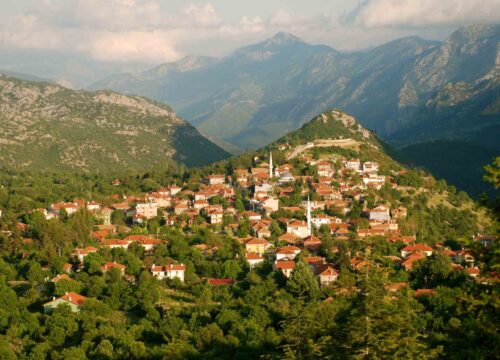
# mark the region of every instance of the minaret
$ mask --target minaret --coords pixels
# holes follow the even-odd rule
[[[269,165],[269,177],[272,178],[273,176],[273,165],[272,156],[272,152],[270,152]]]
[[[309,235],[312,235],[311,220],[311,211],[309,195],[308,194],[307,207],[307,224]]]

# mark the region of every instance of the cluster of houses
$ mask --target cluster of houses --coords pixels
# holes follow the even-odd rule
[[[142,246],[146,252],[169,240],[161,240],[149,235],[129,235],[124,238],[116,238],[116,225],[111,224],[111,214],[115,211],[121,211],[135,224],[143,224],[161,215],[168,226],[188,227],[196,223],[234,236],[241,219],[245,218],[251,227],[249,236],[238,239],[245,248],[245,258],[251,269],[264,262],[272,263],[273,268],[288,278],[292,275],[299,254],[312,269],[320,284],[327,286],[338,279],[339,271],[320,254],[335,252],[336,248],[324,249],[325,245],[318,236],[318,228],[329,232],[333,239],[346,241],[376,236],[381,236],[391,242],[404,244],[399,255],[389,258],[406,270],[411,270],[415,263],[439,250],[417,242],[414,235],[400,232],[398,221],[408,216],[408,211],[404,206],[393,207],[382,201],[369,209],[364,197],[369,189],[379,190],[385,185],[397,187],[390,176],[380,175],[380,165],[372,161],[362,162],[358,159],[344,159],[335,157],[317,160],[303,156],[302,160],[316,169],[314,175],[303,176],[289,163],[274,167],[271,153],[267,162],[255,157],[255,166],[247,169],[234,169],[231,174],[212,174],[205,179],[195,191],[175,185],[162,188],[139,197],[115,197],[112,204],[104,206],[94,201],[87,202],[79,199],[53,204],[46,209],[39,209],[48,219],[60,216],[63,209],[70,216],[83,207],[94,213],[100,223],[92,234],[97,243],[94,247],[74,249],[73,256],[82,264],[88,254],[97,251],[100,246],[127,250],[132,243]],[[477,277],[480,273],[469,250],[453,251],[442,248],[443,252],[450,256],[456,269],[464,269],[472,276]],[[163,265],[153,264],[149,270],[158,279],[177,279],[183,283],[187,265],[172,263]],[[362,226],[346,217],[355,201],[364,201],[365,206],[363,210],[368,226]],[[297,180],[304,184],[299,190],[303,201],[293,206],[282,206],[280,199],[297,193]],[[58,302],[67,302],[76,306],[84,300],[74,294],[68,294],[47,304],[47,309],[52,309]],[[235,207],[236,193],[240,189],[246,189],[249,196],[246,210],[239,210]],[[352,270],[359,270],[372,265],[362,256],[355,254],[351,259]],[[196,248],[206,255],[212,254],[218,250],[199,243]],[[113,263],[103,265],[102,272],[115,268],[125,273],[124,265]],[[213,284],[221,285],[233,283],[235,279],[211,279]],[[274,221],[282,230],[280,235],[273,234],[272,225]]]

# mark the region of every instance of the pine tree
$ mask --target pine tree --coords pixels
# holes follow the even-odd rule
[[[373,269],[366,271],[360,283],[360,290],[349,323],[349,345],[355,359],[432,359],[438,355],[440,349],[429,350],[425,340],[425,322],[422,314],[423,308],[412,296],[411,291],[394,294],[389,294],[384,290],[383,275]]]
[[[315,299],[319,294],[319,287],[318,280],[315,276],[309,265],[299,256],[296,263],[290,279],[287,284],[287,288],[289,289],[290,293],[294,294],[298,299],[307,300]]]

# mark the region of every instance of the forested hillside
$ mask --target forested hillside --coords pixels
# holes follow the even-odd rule
[[[143,172],[116,172],[112,174],[89,174],[0,170],[0,359],[328,359],[492,359],[498,356],[500,315],[498,263],[498,208],[481,206],[463,193],[423,171],[405,167],[390,157],[382,143],[351,116],[335,109],[317,116],[300,129],[258,151],[246,153],[199,169],[160,165]],[[489,168],[487,180],[498,188],[499,160]]]
[[[493,197],[499,192],[484,182],[483,177],[485,175],[484,166],[490,163],[499,152],[493,148],[457,141],[435,141],[410,145],[400,149],[400,159],[411,165],[425,168],[436,177],[445,179],[450,183],[462,190],[466,191],[472,196],[478,198],[481,194],[486,193]]]
[[[176,115],[171,108],[141,97],[124,95],[108,91],[95,92],[75,91],[50,83],[43,83],[20,80],[0,75],[0,164],[9,167],[45,170],[79,170],[89,172],[108,172],[117,166],[123,169],[142,170],[147,169],[157,163],[176,162],[189,166],[199,166],[228,157],[226,152],[205,138],[187,122]]]

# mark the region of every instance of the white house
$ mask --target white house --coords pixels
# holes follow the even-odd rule
[[[379,187],[383,186],[384,185],[386,180],[385,176],[381,175],[372,174],[368,174],[368,175],[363,176],[362,182],[363,180],[364,185],[371,185],[371,186],[375,185]]]
[[[431,247],[427,246],[424,244],[416,244],[414,245],[410,245],[406,246],[402,249],[401,250],[401,255],[404,259],[405,258],[409,255],[416,252],[424,254],[427,256],[431,256],[433,252],[433,250]]]
[[[331,164],[327,161],[321,161],[316,164],[318,176],[323,177],[328,177],[332,176],[333,172],[332,173],[332,168]]]
[[[311,220],[312,225],[313,225],[318,228],[319,228],[323,225],[327,225],[331,224],[332,221],[330,216],[323,214],[319,214],[315,217],[312,217]]]
[[[173,185],[168,188],[168,189],[171,196],[174,196],[182,190],[181,188],[175,185]]]
[[[282,184],[293,182],[294,182],[295,179],[292,173],[288,172],[284,172],[286,173],[281,174],[279,179],[279,183]]]
[[[112,249],[117,248],[121,248],[125,250],[127,250],[129,245],[129,243],[127,240],[117,239],[104,239],[101,241],[101,245],[108,247]]]
[[[280,271],[288,278],[290,277],[293,271],[295,266],[295,262],[292,260],[276,260],[274,264],[274,268],[276,271]]]
[[[362,166],[362,171],[365,173],[377,173],[379,169],[379,164],[375,162],[371,162],[367,161],[369,162],[364,162]]]
[[[225,175],[220,174],[217,174],[213,175],[209,175],[208,178],[208,183],[211,185],[215,185],[224,184],[225,182]]]
[[[141,217],[147,219],[151,219],[157,216],[158,212],[158,205],[155,201],[150,203],[137,203],[134,209],[127,214],[129,216],[136,216]]]
[[[169,264],[164,266],[152,264],[151,271],[154,276],[160,280],[167,278],[172,279],[177,278],[184,283],[184,277],[186,268],[184,264]]]
[[[100,209],[101,208],[100,204],[94,201],[93,201],[86,203],[87,210],[92,211],[96,211]]]
[[[221,224],[223,221],[224,212],[221,210],[214,210],[209,213],[210,224]]]
[[[292,260],[300,253],[301,249],[295,246],[285,246],[276,251],[276,258],[277,260],[281,260],[285,259]]]
[[[260,184],[256,184],[254,190],[255,193],[270,193],[272,189],[272,185],[268,183],[264,183]]]
[[[251,269],[255,268],[256,266],[264,261],[264,259],[261,254],[255,253],[246,253],[246,258],[249,264]]]
[[[99,250],[97,248],[90,246],[83,249],[77,248],[72,252],[72,255],[77,258],[80,262],[84,262],[85,257],[89,254],[92,253],[96,252]]]
[[[246,216],[250,221],[254,221],[261,220],[262,216],[259,214],[255,212],[251,211],[244,211],[242,214],[242,216]]]
[[[379,205],[369,211],[369,220],[375,220],[383,222],[386,221],[390,220],[390,208],[384,205]]]
[[[312,234],[309,227],[308,226],[307,222],[303,221],[296,220],[287,224],[287,233],[289,233],[297,236],[301,238],[304,238]]]
[[[359,159],[354,159],[350,160],[347,160],[343,162],[344,167],[349,169],[353,169],[354,170],[359,171],[361,164]]]
[[[257,206],[260,210],[264,211],[268,210],[272,212],[277,211],[278,211],[279,207],[279,199],[272,197],[268,197],[263,199],[258,202]]]
[[[321,264],[316,267],[316,272],[319,277],[321,285],[327,285],[337,280],[339,275],[332,265],[328,264]]]
[[[43,305],[44,309],[44,313],[49,313],[62,304],[68,304],[71,309],[72,313],[78,313],[80,310],[83,304],[87,299],[86,297],[76,293],[72,292],[67,293],[59,298],[53,298],[53,300],[48,302]]]

